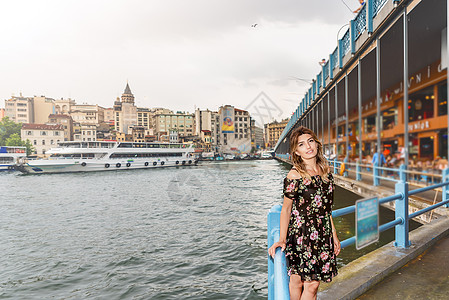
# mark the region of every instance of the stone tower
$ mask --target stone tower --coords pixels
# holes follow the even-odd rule
[[[125,89],[125,90],[121,97],[121,101],[124,103],[129,103],[134,105],[134,96],[131,91],[128,82]]]

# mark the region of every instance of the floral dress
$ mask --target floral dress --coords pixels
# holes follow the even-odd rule
[[[285,253],[287,259],[288,275],[296,274],[301,276],[302,281],[310,281],[314,280],[328,282],[332,281],[332,277],[337,275],[336,259],[333,240],[331,220],[330,220],[334,186],[333,175],[329,173],[325,181],[318,175],[309,178],[293,179],[284,178],[284,196],[293,200],[292,209],[288,229]]]

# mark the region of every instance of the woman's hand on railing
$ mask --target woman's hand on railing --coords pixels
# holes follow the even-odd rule
[[[339,240],[336,234],[335,233],[333,237],[334,243],[334,252],[336,256],[338,256],[341,250],[341,245]]]
[[[273,259],[275,255],[276,248],[281,247],[281,251],[284,251],[286,247],[286,242],[278,241],[279,242],[275,242],[268,250],[269,255],[270,255]]]

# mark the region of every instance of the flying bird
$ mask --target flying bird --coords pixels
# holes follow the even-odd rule
[[[255,28],[258,24],[256,23],[250,26],[253,27]]]

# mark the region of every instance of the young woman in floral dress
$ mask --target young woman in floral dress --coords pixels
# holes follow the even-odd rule
[[[333,222],[331,214],[334,186],[333,178],[323,153],[322,145],[313,131],[304,127],[299,127],[293,131],[290,137],[290,151],[294,165],[284,180],[284,199],[280,219],[280,239],[269,248],[269,253],[273,258],[276,248],[280,247],[285,252],[290,280],[289,286],[291,299],[316,299],[318,288],[321,281],[330,282],[337,273],[336,258],[340,251],[340,245]]]

